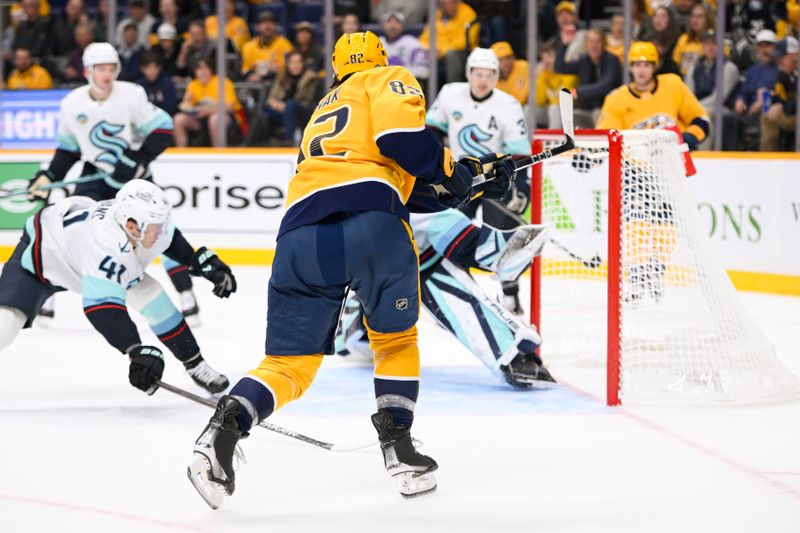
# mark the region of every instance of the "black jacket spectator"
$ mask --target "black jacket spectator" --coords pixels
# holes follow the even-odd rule
[[[162,70],[154,81],[150,81],[145,75],[141,77],[135,82],[144,88],[149,101],[173,116],[177,111],[177,107],[178,103],[177,92],[170,76],[167,72]]]
[[[41,17],[38,12],[39,8],[38,2],[27,0],[22,5],[27,19],[19,23],[15,31],[12,49],[23,48],[30,50],[31,54],[34,58],[41,58],[47,56],[52,50],[54,46],[54,41],[51,30],[51,21],[49,17]]]
[[[562,74],[569,74],[578,75],[580,82],[575,91],[576,101],[574,107],[585,110],[600,108],[607,94],[622,84],[622,71],[620,63],[616,56],[602,49],[602,33],[592,29],[588,32],[596,35],[587,35],[587,48],[594,38],[598,37],[600,49],[596,56],[599,61],[593,61],[589,53],[582,54],[578,60],[573,62],[564,62],[564,46],[558,41],[555,66],[555,71]]]

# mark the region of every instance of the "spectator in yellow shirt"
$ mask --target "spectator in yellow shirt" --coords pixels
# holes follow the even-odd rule
[[[682,75],[686,75],[694,66],[698,59],[702,54],[702,37],[707,30],[713,27],[711,16],[707,9],[701,4],[696,4],[691,8],[686,31],[679,37],[672,54],[673,61],[678,64]]]
[[[284,70],[286,54],[292,51],[293,47],[290,41],[278,33],[275,15],[271,12],[266,11],[259,14],[257,27],[259,34],[245,44],[242,50],[242,73],[248,81],[255,82],[274,77]]]
[[[225,0],[226,19],[225,32],[225,36],[233,42],[237,50],[241,50],[244,45],[250,38],[249,28],[246,21],[241,17],[237,16],[235,13],[233,0]],[[215,40],[218,34],[218,22],[216,14],[205,18],[205,27],[206,33],[210,39]]]
[[[174,138],[176,146],[185,147],[189,145],[189,133],[206,129],[210,137],[212,146],[219,146],[218,125],[221,118],[218,112],[217,103],[219,99],[218,88],[218,77],[215,72],[213,62],[208,59],[204,58],[197,61],[195,65],[195,77],[188,85],[182,101],[179,106],[180,111],[174,117]],[[227,77],[224,82],[224,97],[226,113],[222,118],[228,127],[235,122],[241,127],[240,116],[242,108],[235,91],[233,83]]]
[[[465,68],[467,55],[471,49],[477,46],[480,27],[476,21],[470,29],[468,43],[466,34],[467,26],[478,18],[475,11],[468,5],[459,0],[439,0],[439,8],[436,12],[436,46],[441,68],[447,83],[465,81]],[[430,43],[429,29],[427,25],[419,39],[424,49],[429,49]]]
[[[39,90],[52,89],[53,85],[52,79],[47,70],[33,62],[30,50],[23,48],[19,48],[15,50],[14,59],[14,64],[15,68],[11,73],[8,79],[8,89],[13,90]]]
[[[510,94],[516,98],[522,106],[527,105],[529,89],[529,65],[526,60],[516,59],[513,49],[509,43],[505,41],[501,41],[493,44],[491,48],[497,56],[499,61],[499,79],[496,87],[501,90]]]
[[[551,41],[543,44],[540,48],[540,60],[537,64],[536,77],[536,89],[537,123],[542,124],[551,129],[561,129],[561,124],[559,100],[559,93],[562,88],[572,90],[578,85],[579,77],[571,74],[561,74],[555,72],[556,51],[556,45]]]

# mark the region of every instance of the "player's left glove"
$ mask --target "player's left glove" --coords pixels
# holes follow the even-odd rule
[[[237,284],[235,278],[227,264],[220,260],[214,252],[202,246],[193,256],[190,266],[190,272],[194,275],[200,275],[211,281],[214,285],[213,293],[220,298],[226,298],[237,289]]]
[[[136,178],[140,178],[144,176],[146,168],[139,163],[137,152],[126,148],[120,156],[114,168],[112,178],[116,181],[124,183]]]

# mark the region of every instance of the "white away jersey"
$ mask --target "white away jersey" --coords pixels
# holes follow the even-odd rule
[[[26,224],[26,230],[31,239],[31,244],[23,255],[22,263],[24,268],[35,275],[42,274],[51,284],[83,294],[84,307],[101,302],[114,302],[124,305],[126,290],[134,286],[142,280],[145,267],[170,246],[175,227],[170,224],[151,248],[133,247],[129,241],[126,232],[113,218],[114,200],[95,202],[89,198],[77,196],[64,199],[42,210],[40,216],[31,217]]]
[[[519,155],[530,155],[531,148],[522,108],[518,100],[509,94],[496,88],[486,100],[477,102],[472,99],[468,82],[459,82],[444,85],[426,116],[426,124],[436,127],[448,135],[450,148],[453,155],[457,160],[465,156],[481,156],[492,152]]]
[[[58,148],[73,152],[80,152],[83,160],[90,162],[102,170],[111,172],[123,150],[128,149],[135,150],[139,149],[147,135],[158,129],[173,130],[172,118],[163,110],[150,103],[143,88],[137,84],[115,80],[109,97],[101,102],[90,96],[89,85],[82,86],[70,92],[62,101],[60,107],[60,120],[57,137]]]

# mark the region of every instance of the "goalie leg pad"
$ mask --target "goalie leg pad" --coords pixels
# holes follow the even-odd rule
[[[483,290],[468,273],[443,259],[439,264],[422,272],[422,299],[424,307],[441,325],[447,329],[487,367],[499,375],[503,374],[499,367],[508,365],[520,352],[520,345],[525,341],[530,341],[535,346],[541,345],[541,339],[535,330],[518,319],[487,294]]]

